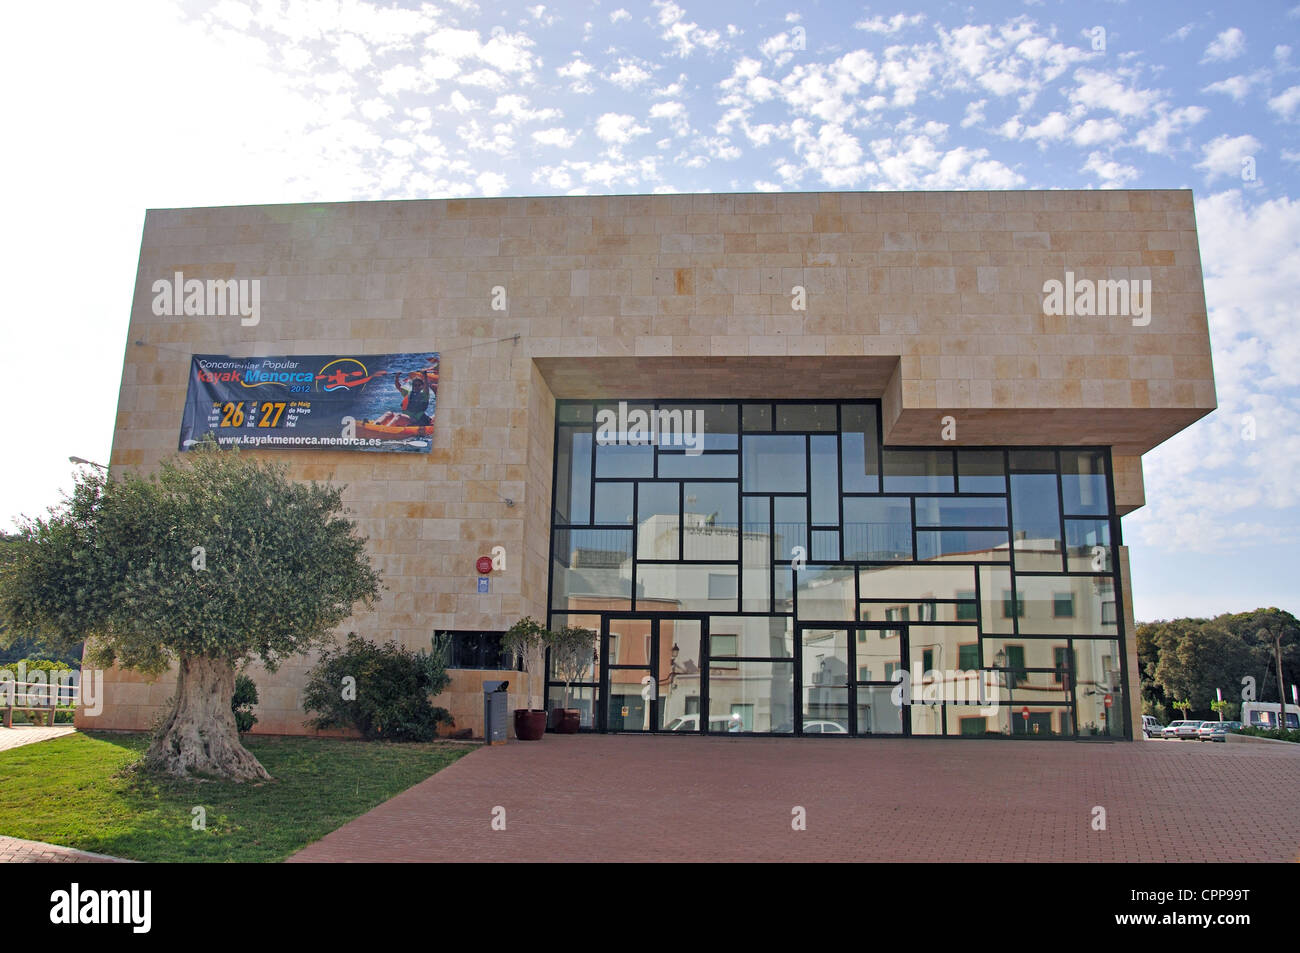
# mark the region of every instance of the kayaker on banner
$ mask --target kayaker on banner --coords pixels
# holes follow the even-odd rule
[[[427,412],[431,396],[435,385],[426,371],[416,371],[405,375],[398,371],[394,378],[395,387],[403,396],[401,407],[412,426],[429,426],[433,421]]]

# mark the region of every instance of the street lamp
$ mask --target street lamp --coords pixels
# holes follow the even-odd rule
[[[108,468],[109,467],[84,458],[76,456],[70,456],[68,461],[74,464],[92,466],[107,472]]]

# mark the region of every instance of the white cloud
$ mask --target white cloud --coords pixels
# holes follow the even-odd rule
[[[1196,164],[1196,168],[1205,170],[1207,182],[1212,182],[1221,176],[1227,175],[1235,177],[1241,173],[1242,159],[1257,155],[1261,148],[1261,143],[1250,134],[1230,138],[1227,134],[1216,137],[1203,147],[1203,160]]]
[[[717,31],[702,29],[696,22],[685,22],[685,11],[671,0],[654,0],[653,5],[659,9],[659,23],[664,29],[661,38],[673,44],[677,56],[684,57],[693,52],[698,45],[711,52],[720,48],[722,44],[721,36]]]
[[[638,125],[635,118],[631,115],[612,113],[601,114],[596,123],[596,134],[601,140],[612,143],[621,144],[629,142],[635,137],[651,132],[648,127]]]
[[[617,23],[623,20],[631,20],[631,14],[625,9],[619,8],[609,14],[609,20],[611,24]]]
[[[676,135],[681,136],[687,135],[691,129],[687,116],[687,110],[684,104],[678,101],[666,101],[653,104],[648,115],[652,119],[663,119],[668,120]]]
[[[586,77],[596,69],[590,64],[580,58],[576,58],[568,63],[556,69],[556,74],[562,78],[571,79],[570,90],[577,93],[590,93],[595,89]]]
[[[1109,117],[1102,120],[1088,119],[1077,127],[1071,134],[1071,138],[1075,145],[1085,147],[1111,141],[1123,134],[1124,130],[1123,125],[1114,119]]]
[[[1108,73],[1081,67],[1074,75],[1079,84],[1068,94],[1071,101],[1089,109],[1103,109],[1125,117],[1135,117],[1145,115],[1159,99],[1158,94],[1151,90],[1142,90],[1127,86],[1118,78]]]
[[[1246,95],[1254,79],[1245,75],[1237,75],[1208,85],[1203,88],[1202,92],[1226,94],[1239,103]]]
[[[644,68],[632,59],[619,59],[618,64],[619,68],[615,71],[603,73],[603,78],[612,83],[624,89],[631,89],[644,83],[650,79],[652,75],[650,71]]]
[[[1094,151],[1090,155],[1080,171],[1091,172],[1101,180],[1102,188],[1120,188],[1137,177],[1139,173],[1135,167],[1126,165],[1105,157],[1099,152]]]
[[[1040,140],[1044,142],[1064,139],[1070,129],[1070,120],[1066,115],[1055,110],[1038,123],[1025,129],[1024,138]]]
[[[1153,124],[1139,131],[1135,137],[1134,144],[1153,154],[1170,155],[1172,151],[1169,141],[1170,137],[1187,129],[1199,122],[1209,113],[1207,109],[1197,106],[1189,106],[1162,113]]]
[[[559,118],[563,115],[560,109],[550,107],[539,109],[530,109],[528,97],[516,94],[498,96],[496,103],[491,112],[492,115],[508,117],[515,121],[544,121]]]
[[[578,133],[570,133],[567,129],[560,127],[547,129],[531,132],[531,138],[536,142],[542,145],[567,149],[573,146],[577,138]]]
[[[1290,121],[1300,103],[1300,84],[1289,88],[1277,96],[1270,98],[1268,102],[1269,109],[1281,116],[1284,120]]]
[[[502,194],[508,185],[508,181],[505,176],[494,172],[484,171],[476,177],[475,182],[481,194],[485,196],[497,196]]]
[[[984,107],[987,101],[981,98],[980,100],[968,103],[965,108],[964,116],[960,124],[962,128],[966,128],[983,123],[985,119]]]
[[[906,27],[921,25],[926,18],[922,13],[909,16],[902,14],[896,14],[887,20],[879,16],[863,20],[854,24],[854,28],[870,33],[888,35],[893,34]]]
[[[1241,55],[1245,48],[1245,37],[1243,31],[1236,27],[1232,27],[1219,33],[1213,41],[1207,46],[1201,62],[1224,62],[1229,61]]]

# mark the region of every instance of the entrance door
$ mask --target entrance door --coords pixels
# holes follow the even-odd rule
[[[599,729],[610,732],[700,731],[702,714],[701,653],[705,625],[704,618],[639,614],[604,615],[601,636],[601,675],[602,685]]]
[[[897,677],[907,677],[910,661],[908,625],[904,624],[877,625],[858,623],[805,623],[798,626],[802,677],[800,734],[911,735],[911,707],[901,693]]]

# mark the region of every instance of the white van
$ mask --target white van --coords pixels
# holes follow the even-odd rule
[[[1243,725],[1249,727],[1275,729],[1280,727],[1281,704],[1277,703],[1253,702],[1243,702],[1240,720]],[[1300,728],[1300,707],[1288,702],[1286,714],[1287,727],[1294,730]]]

